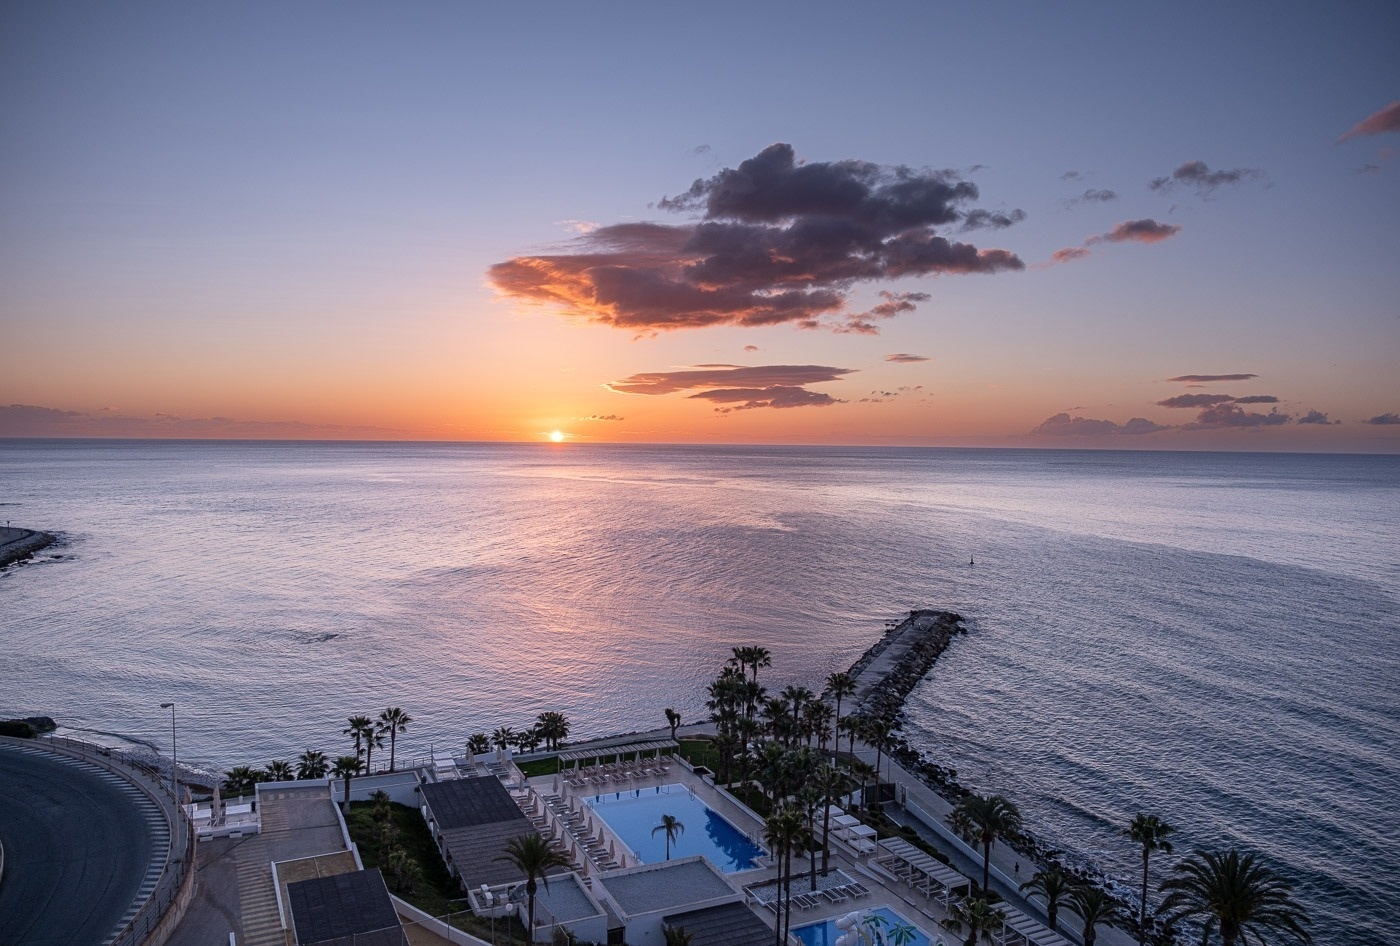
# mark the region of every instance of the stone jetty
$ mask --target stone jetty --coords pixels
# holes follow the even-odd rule
[[[19,528],[0,527],[0,568],[28,558],[36,552],[55,542],[55,537],[48,533]]]

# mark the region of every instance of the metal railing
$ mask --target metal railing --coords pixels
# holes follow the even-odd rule
[[[156,767],[135,754],[65,737],[44,736],[29,742],[50,748],[60,753],[97,765],[137,786],[160,806],[170,828],[170,844],[159,881],[135,915],[105,941],[105,946],[139,946],[159,928],[170,908],[191,892],[193,886],[195,838],[193,826]]]

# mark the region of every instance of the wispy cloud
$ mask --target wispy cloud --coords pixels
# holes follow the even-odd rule
[[[595,414],[575,419],[584,422],[624,422],[625,417],[614,414],[601,415]]]
[[[1148,186],[1153,191],[1169,193],[1179,187],[1192,189],[1199,197],[1208,198],[1222,186],[1234,186],[1247,181],[1262,180],[1266,177],[1261,169],[1243,168],[1211,170],[1204,161],[1184,162],[1168,176],[1153,179]]]
[[[1196,408],[1235,401],[1234,397],[1227,394],[1184,394],[1157,401],[1155,405],[1170,408]]]
[[[1118,199],[1119,195],[1111,189],[1096,189],[1086,189],[1082,194],[1064,201],[1067,206],[1075,206],[1090,203],[1107,203]]]
[[[1338,138],[1338,144],[1354,138],[1379,134],[1400,132],[1400,99],[1393,102],[1359,122]]]
[[[1157,424],[1145,418],[1135,417],[1121,425],[1113,421],[1073,416],[1066,412],[1061,412],[1050,417],[1029,432],[1033,435],[1057,437],[1082,437],[1137,436],[1170,429],[1170,427]]]
[[[891,353],[884,358],[886,362],[903,364],[925,362],[932,360],[928,356],[906,353]]]
[[[107,409],[96,412],[64,410],[32,405],[13,404],[0,407],[0,437],[65,437],[183,439],[397,439],[415,432],[392,428],[312,423],[300,421],[252,421],[220,416],[189,418],[170,413],[135,415]]]
[[[704,365],[685,369],[640,373],[604,385],[617,393],[655,396],[686,392],[688,397],[725,405],[715,410],[726,412],[764,407],[781,408],[830,405],[843,402],[825,393],[808,390],[807,385],[841,380],[856,369],[809,365],[780,365],[758,366]]]
[[[880,283],[912,276],[1006,272],[1025,268],[1016,253],[948,240],[938,229],[1015,222],[1017,211],[980,214],[970,205],[980,197],[976,185],[949,171],[916,170],[855,160],[801,163],[790,144],[775,144],[737,167],[694,182],[686,192],[657,203],[665,211],[700,214],[700,221],[686,224],[632,223],[603,226],[578,238],[563,252],[514,258],[490,267],[489,278],[500,294],[517,300],[552,304],[589,321],[643,333],[721,325],[758,326],[788,323],[868,332],[876,312],[845,315],[848,293],[858,283]]]
[[[1248,373],[1233,373],[1229,374],[1187,374],[1166,379],[1170,382],[1205,383],[1227,381],[1244,381],[1258,378],[1258,374]]]

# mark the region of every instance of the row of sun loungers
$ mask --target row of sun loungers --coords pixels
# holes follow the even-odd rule
[[[606,839],[602,833],[592,834],[585,818],[573,809],[560,797],[552,795],[544,798],[545,804],[553,814],[555,819],[572,838],[574,842],[597,868],[603,870],[615,869],[623,866],[613,855],[607,846]],[[548,815],[531,816],[532,822],[549,824]]]
[[[827,905],[838,904],[869,896],[871,891],[861,883],[853,881],[846,884],[812,892],[793,893],[791,903],[801,911]],[[763,900],[751,894],[751,898],[759,905],[776,914],[782,907],[781,899]]]
[[[580,771],[568,777],[565,782],[574,788],[583,788],[646,779],[668,774],[670,769],[670,760],[649,760],[643,763],[625,763]]]

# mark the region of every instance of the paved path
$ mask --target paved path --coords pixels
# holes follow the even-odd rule
[[[270,864],[275,862],[346,850],[328,787],[323,784],[259,792],[262,833],[242,839],[219,839],[199,843],[197,858],[199,892],[166,946],[208,946],[212,943],[226,944],[229,931],[236,934],[239,946],[284,946]]]
[[[163,811],[149,796],[125,779],[93,763],[49,752],[40,747],[0,743],[0,839],[6,851],[5,877],[0,889],[0,931],[7,946],[79,946],[103,943],[133,916],[155,887],[169,850],[169,828]]]

